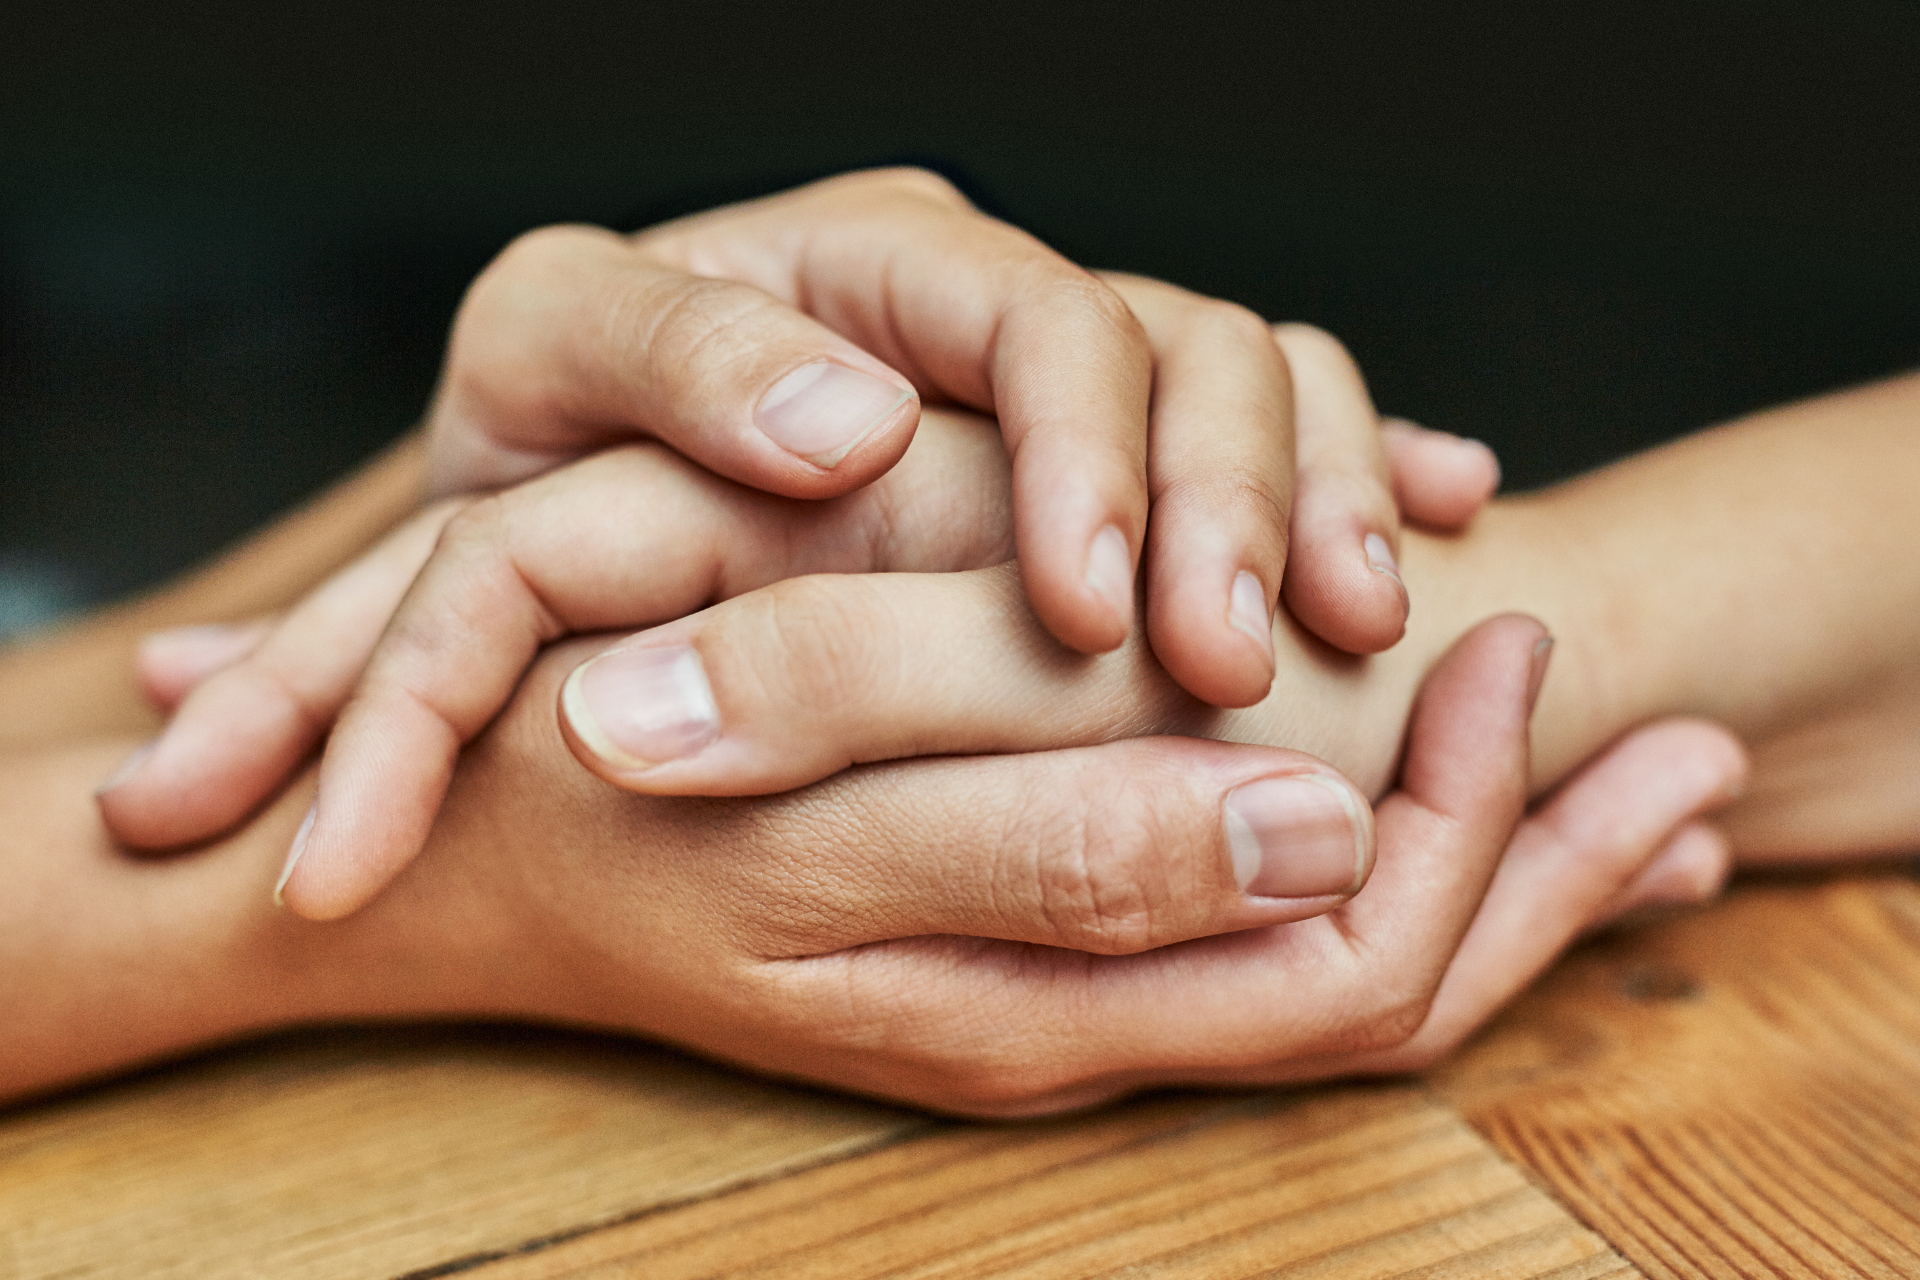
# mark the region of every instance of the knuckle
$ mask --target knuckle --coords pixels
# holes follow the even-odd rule
[[[1283,537],[1287,534],[1294,494],[1281,486],[1274,473],[1244,462],[1218,460],[1206,467],[1185,469],[1176,475],[1160,478],[1152,493],[1153,503],[1223,514],[1245,522],[1249,527],[1270,531]]]
[[[921,166],[905,165],[866,171],[857,178],[878,187],[906,193],[917,198],[931,200],[944,206],[959,209],[971,209],[971,204],[955,185],[943,175]]]
[[[1035,903],[1055,945],[1100,955],[1134,954],[1158,947],[1182,935],[1180,904],[1208,901],[1208,889],[1180,871],[1190,860],[1160,858],[1157,851],[1169,847],[1168,834],[1150,812],[1141,813],[1102,786],[1078,792],[1078,803],[1031,808],[1016,817],[1017,833],[1001,847],[1024,847],[1028,852],[1021,862],[1031,883],[1010,888]]]
[[[1143,354],[1149,349],[1149,341],[1144,327],[1136,314],[1119,292],[1110,285],[1082,269],[1075,267],[1052,281],[1051,287],[1064,304],[1086,314],[1096,324],[1116,330]]]
[[[516,271],[528,269],[542,269],[556,263],[570,261],[584,248],[610,237],[613,233],[581,224],[560,223],[543,226],[519,234],[498,254],[490,265],[489,270]]]
[[[678,380],[689,367],[696,369],[711,360],[719,349],[751,346],[756,338],[749,331],[761,324],[778,305],[771,296],[732,281],[686,275],[670,275],[655,282],[651,288],[636,291],[609,309],[608,321],[618,346],[628,347],[644,359],[653,379],[664,382]]]
[[[899,693],[903,646],[884,639],[900,630],[882,595],[856,576],[819,575],[789,580],[742,600],[751,600],[743,640],[767,651],[752,654],[752,667],[776,674],[784,683],[784,699],[805,713],[838,720],[852,709],[884,703]]]
[[[1243,349],[1271,351],[1273,339],[1268,325],[1264,318],[1243,305],[1218,299],[1203,299],[1198,302],[1189,321],[1193,338],[1213,346],[1230,345]]]
[[[1297,365],[1303,364],[1322,369],[1337,369],[1357,376],[1358,366],[1345,345],[1334,335],[1315,326],[1299,322],[1286,322],[1272,326],[1271,332],[1286,354],[1290,363]]]
[[[906,980],[907,971],[859,964],[853,953],[842,953],[776,965],[773,980],[754,983],[743,1010],[745,1022],[783,1031],[838,1067],[834,1074],[844,1082],[914,1100],[946,1110],[985,1117],[1035,1114],[1060,1105],[1055,1099],[1074,1094],[1091,1077],[1084,1038],[1064,1032],[1058,1021],[1016,994],[1002,1006],[930,997],[923,983]],[[925,938],[889,944],[924,958],[1018,969],[1022,961],[1002,944],[955,938]]]
[[[554,277],[577,273],[582,265],[617,237],[606,229],[581,224],[553,224],[524,232],[508,243],[476,278],[462,306],[462,317],[489,310],[488,303],[497,302],[500,307],[518,306],[529,290],[541,288]]]

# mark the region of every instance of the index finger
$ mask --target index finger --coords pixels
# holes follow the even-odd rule
[[[1051,633],[1082,653],[1111,651],[1126,638],[1134,613],[1134,574],[1146,529],[1148,404],[1153,374],[1149,340],[1128,305],[1113,289],[1027,233],[977,212],[944,180],[923,171],[893,170],[834,178],[787,194],[665,225],[635,240],[649,254],[680,269],[742,281],[808,313],[908,377],[924,395],[996,413],[1013,463],[1016,541],[1034,607]]]

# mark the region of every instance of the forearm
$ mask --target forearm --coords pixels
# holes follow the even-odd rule
[[[1695,714],[1723,722],[1751,745],[1758,765],[1748,798],[1726,816],[1742,852],[1857,854],[1910,847],[1920,836],[1920,799],[1911,780],[1920,764],[1920,558],[1920,375],[1776,409],[1658,449],[1540,495],[1498,505],[1465,540],[1414,539],[1408,549],[1408,581],[1445,583],[1443,591],[1423,591],[1410,648],[1429,653],[1477,617],[1509,607],[1535,613],[1562,639],[1535,723],[1536,786],[1549,786],[1627,727],[1662,714]]]
[[[270,893],[283,853],[311,798],[311,779],[304,779],[231,837],[183,855],[147,860],[130,857],[103,834],[93,802],[92,786],[132,744],[123,738],[0,758],[0,931],[0,1101],[241,1035],[302,1022],[485,1011],[473,993],[496,995],[511,988],[497,973],[475,980],[474,957],[512,956],[517,948],[490,933],[491,922],[463,909],[463,877],[437,867],[433,884],[405,883],[386,901],[348,922],[319,927],[273,907]]]
[[[417,509],[423,491],[425,452],[421,437],[412,434],[312,501],[250,537],[212,563],[144,597],[108,608],[52,633],[0,651],[0,704],[9,712],[0,725],[0,750],[104,734],[146,735],[158,729],[158,719],[139,694],[133,675],[133,652],[140,638],[152,630],[179,625],[240,619],[279,609],[298,599]]]

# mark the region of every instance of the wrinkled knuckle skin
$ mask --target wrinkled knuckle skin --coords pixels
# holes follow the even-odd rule
[[[1288,532],[1293,494],[1280,488],[1273,476],[1251,468],[1234,465],[1223,465],[1167,479],[1155,487],[1153,496],[1155,503],[1210,512],[1231,513],[1244,521],[1246,528],[1282,537]]]
[[[638,291],[610,310],[609,330],[638,356],[644,356],[655,379],[664,382],[683,380],[688,369],[699,369],[714,353],[726,354],[730,343],[750,347],[757,340],[750,331],[754,321],[779,306],[770,296],[735,282],[705,277],[681,276],[668,279],[649,290]]]
[[[1117,797],[1105,796],[1096,789],[1085,797],[1084,807],[1048,815],[1029,813],[1017,838],[1032,849],[1028,859],[1034,878],[1032,896],[1052,933],[1051,944],[1100,955],[1137,954],[1179,938],[1175,902],[1204,902],[1204,886],[1179,884],[1165,862],[1154,853],[1164,840],[1153,824],[1131,820],[1113,822],[1100,815],[1128,814]]]
[[[857,578],[836,575],[793,579],[757,594],[752,633],[770,651],[756,655],[761,670],[777,671],[783,680],[785,698],[799,710],[828,722],[886,706],[898,693],[900,647],[892,617],[876,594]]]
[[[1089,314],[1095,321],[1120,333],[1143,357],[1150,349],[1150,343],[1144,326],[1122,295],[1111,286],[1088,272],[1076,268],[1053,286],[1065,300]]]

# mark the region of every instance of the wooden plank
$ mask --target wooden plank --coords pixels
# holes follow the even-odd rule
[[[1504,1151],[1533,1170],[1651,1277],[1903,1277],[1920,1275],[1920,887],[1905,877],[1884,876],[1810,884],[1776,883],[1745,886],[1714,908],[1581,948],[1434,1079],[1434,1086]]]
[[[232,1051],[0,1117],[0,1277],[386,1277],[496,1253],[862,1151],[929,1127],[931,1122],[906,1112],[754,1081],[628,1042],[503,1028],[320,1033]]]
[[[593,1233],[477,1269],[472,1280],[638,1277],[657,1280],[726,1276],[820,1280],[1096,1277],[1379,1277],[1405,1275],[1584,1280],[1636,1274],[1603,1240],[1581,1226],[1459,1119],[1416,1087],[1339,1088],[1246,1098],[1162,1097],[1063,1120],[1021,1125],[959,1125],[896,1146]]]

